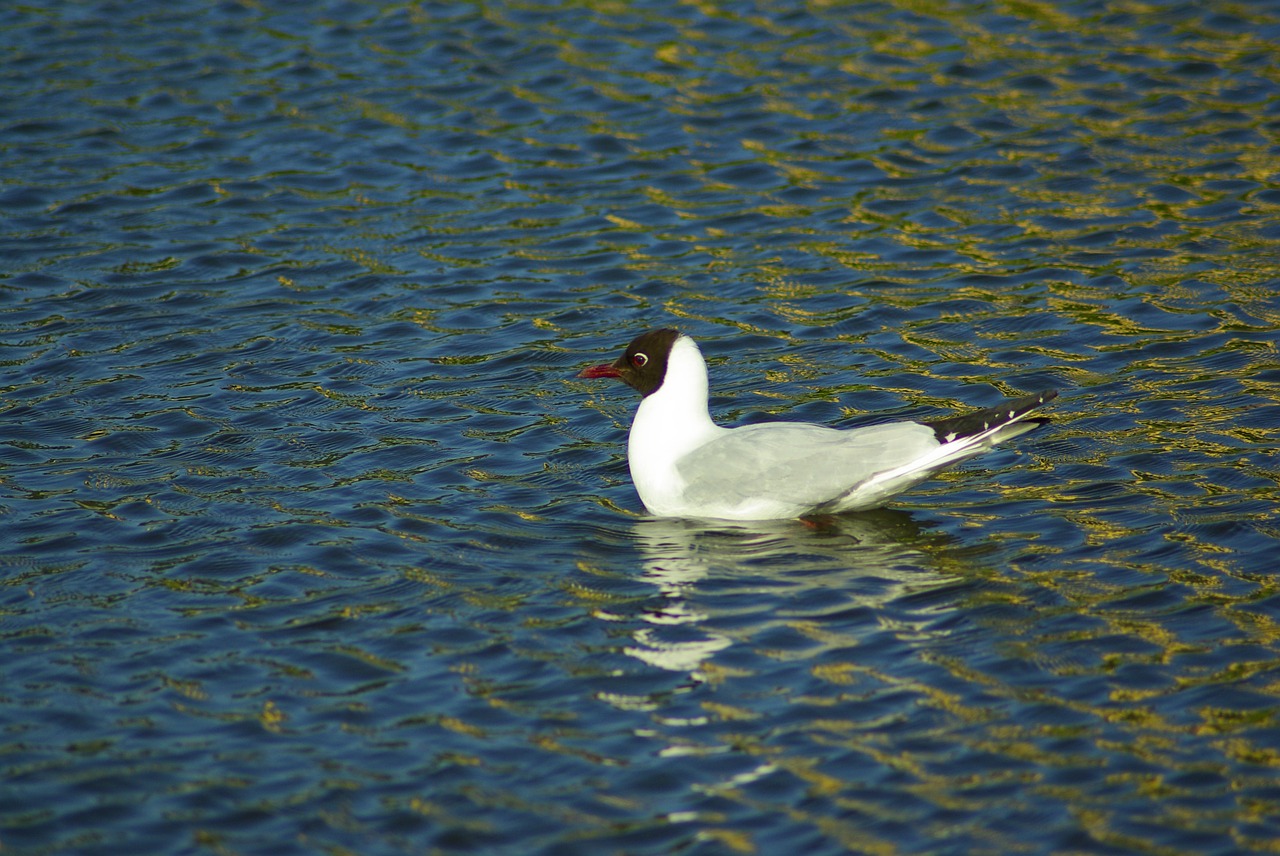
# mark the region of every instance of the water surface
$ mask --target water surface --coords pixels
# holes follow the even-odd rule
[[[0,845],[14,853],[1184,853],[1269,852],[1280,835],[1280,592],[1275,573],[1280,357],[1279,15],[1267,4],[590,4],[56,3],[0,10],[0,331]],[[1054,386],[1053,424],[924,485],[888,509],[815,528],[794,522],[740,526],[647,518],[624,463],[632,393],[572,376],[654,325],[677,325],[698,338],[711,364],[714,414],[727,422],[931,417]]]

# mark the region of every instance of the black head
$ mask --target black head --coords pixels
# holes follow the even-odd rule
[[[613,363],[588,368],[579,373],[579,377],[597,378],[602,377],[616,377],[646,397],[661,387],[666,373],[670,352],[680,333],[676,329],[664,328],[646,332],[633,339],[622,356]]]

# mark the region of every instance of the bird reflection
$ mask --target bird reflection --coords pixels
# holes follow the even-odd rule
[[[943,537],[922,527],[906,512],[886,510],[814,520],[740,522],[645,518],[634,522],[633,535],[643,558],[643,578],[655,585],[663,597],[638,616],[648,625],[636,631],[627,653],[649,664],[672,671],[695,673],[714,655],[734,644],[735,638],[715,627],[735,621],[710,621],[741,610],[771,615],[801,594],[816,589],[831,590],[834,602],[866,607],[888,603],[904,595],[950,582],[953,578],[938,571],[932,550]],[[715,594],[704,595],[699,588],[715,580]]]

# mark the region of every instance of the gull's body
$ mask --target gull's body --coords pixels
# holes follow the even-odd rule
[[[1056,396],[1056,391],[1011,400],[1003,407],[930,423],[901,422],[844,430],[803,423],[768,423],[729,428],[716,425],[708,412],[708,379],[705,361],[693,340],[673,330],[655,330],[637,337],[617,362],[583,370],[581,377],[619,377],[644,395],[629,432],[628,457],[634,484],[645,507],[656,516],[754,520],[776,519],[873,509],[944,469],[987,450],[998,442],[1031,431],[1044,420],[1028,417],[1034,408]]]

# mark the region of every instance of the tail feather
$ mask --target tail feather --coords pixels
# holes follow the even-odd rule
[[[1000,406],[969,414],[921,423],[933,429],[940,445],[936,450],[890,470],[879,473],[856,485],[840,497],[825,504],[819,511],[846,511],[877,507],[886,500],[928,479],[940,471],[980,454],[1000,442],[1028,432],[1049,421],[1046,417],[1028,417],[1029,412],[1058,396],[1056,389],[1014,399]]]
[[[1048,390],[1040,393],[1009,400],[1001,405],[972,413],[923,423],[934,430],[938,441],[944,445],[974,437],[1015,422],[1032,423],[1040,425],[1050,421],[1045,417],[1024,418],[1029,412],[1058,396],[1057,390]],[[1006,437],[1018,435],[1010,432]]]

